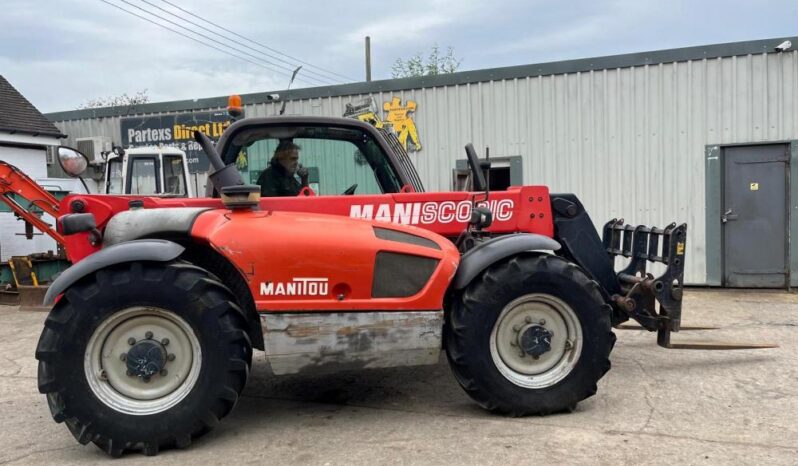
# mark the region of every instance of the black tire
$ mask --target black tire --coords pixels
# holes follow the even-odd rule
[[[141,450],[148,455],[154,455],[164,448],[188,446],[192,440],[211,430],[233,409],[247,380],[252,356],[251,344],[246,331],[246,321],[231,292],[204,269],[182,262],[161,263],[135,262],[103,269],[81,280],[67,290],[47,317],[37,348],[39,392],[45,393],[54,421],[65,422],[70,431],[81,444],[94,443],[111,456],[118,456],[128,450]],[[198,368],[191,366],[197,376],[176,404],[160,412],[142,415],[120,411],[100,399],[92,389],[84,365],[84,356],[92,336],[104,321],[113,322],[114,315],[137,306],[155,307],[176,315],[189,326],[201,351]]]
[[[446,353],[455,377],[470,397],[483,407],[493,412],[518,416],[550,413],[574,409],[577,403],[596,393],[598,380],[610,369],[609,355],[616,339],[611,327],[610,308],[603,300],[598,287],[579,267],[558,256],[523,254],[491,266],[470,284],[463,293],[453,299],[447,312],[444,330]],[[499,370],[491,352],[491,336],[501,311],[515,300],[533,294],[552,295],[572,308],[581,326],[582,342],[580,355],[565,377],[545,387],[531,388],[515,384]]]

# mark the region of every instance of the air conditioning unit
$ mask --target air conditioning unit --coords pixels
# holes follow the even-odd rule
[[[109,137],[88,137],[86,138],[79,138],[75,139],[76,145],[76,149],[84,154],[88,157],[90,162],[97,163],[105,162],[101,152],[108,152],[112,150],[112,143]]]

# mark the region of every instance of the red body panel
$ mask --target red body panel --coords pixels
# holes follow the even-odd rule
[[[281,197],[262,198],[259,205],[262,211],[304,212],[356,217],[414,225],[453,239],[465,229],[470,213],[472,199],[484,199],[483,193],[453,192],[434,192],[430,193],[401,193],[378,195]],[[490,193],[488,204],[494,214],[494,222],[487,230],[493,233],[529,232],[552,237],[554,232],[548,188],[544,186],[523,186]],[[63,198],[60,208],[61,213],[73,212],[71,206],[74,200],[83,200],[86,206],[84,211],[94,213],[98,227],[101,231],[113,214],[128,209],[128,202],[133,199],[142,199],[145,208],[168,207],[206,207],[223,208],[219,198],[165,198],[103,195],[76,195]],[[76,262],[99,249],[88,244],[87,233],[65,237],[69,260]]]
[[[258,311],[349,311],[353,310],[414,311],[442,309],[445,292],[459,264],[460,255],[452,243],[439,236],[418,228],[380,224],[380,226],[398,230],[428,239],[439,245],[440,249],[380,239],[374,235],[373,222],[344,219],[338,216],[315,214],[300,215],[273,211],[229,211],[220,209],[203,213],[197,218],[191,233],[196,240],[208,243],[238,268],[247,281]],[[438,259],[437,267],[424,287],[413,296],[401,298],[371,298],[375,259],[378,251],[389,251]]]

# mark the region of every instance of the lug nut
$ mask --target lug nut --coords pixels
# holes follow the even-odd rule
[[[135,338],[131,337],[128,340],[128,344],[132,346],[132,344],[133,346],[136,342]]]
[[[166,369],[162,369],[160,372],[160,374],[163,378],[164,377],[168,375],[168,371]]]
[[[531,323],[532,322],[532,318],[530,316],[526,316],[525,318],[525,322],[527,323]]]
[[[539,321],[539,325],[544,326],[546,324],[546,320],[544,319],[542,319]]]
[[[536,360],[540,359],[539,358],[539,356],[535,355],[533,355],[533,359]]]
[[[142,379],[144,383],[149,383],[150,381],[150,377],[143,377]]]
[[[127,355],[126,353],[122,353],[121,355],[120,353],[120,360],[122,361],[126,361]]]
[[[571,349],[572,349],[573,346],[571,342],[570,341],[566,341],[564,347],[565,350],[567,351]]]
[[[519,332],[521,328],[519,325],[515,325],[511,328],[513,328],[513,331],[518,332]]]
[[[170,361],[174,361],[175,359],[175,354],[170,353],[169,355],[168,353],[167,360]]]
[[[148,339],[152,339],[153,335],[153,333],[149,331],[148,330],[145,334],[145,338]]]
[[[107,372],[104,370],[100,372],[99,377],[101,380],[105,381],[108,379]]]
[[[515,342],[517,341],[511,341],[510,344],[512,346],[517,346],[519,345]]]
[[[132,371],[128,370],[126,371],[126,375],[132,377],[134,374],[133,375]]]
[[[163,338],[161,341],[161,342],[163,346],[168,346],[170,342],[171,341],[167,338]]]

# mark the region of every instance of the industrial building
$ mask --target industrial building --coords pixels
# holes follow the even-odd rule
[[[378,120],[392,124],[408,148],[427,190],[450,190],[465,157],[462,146],[471,141],[483,155],[488,148],[494,167],[491,176],[498,187],[522,184],[547,184],[553,192],[577,192],[598,227],[613,217],[624,216],[628,223],[664,226],[673,221],[689,223],[685,283],[701,285],[760,287],[784,287],[798,285],[798,239],[798,205],[798,169],[798,50],[784,44],[786,40],[798,46],[798,37],[721,44],[556,62],[459,72],[451,74],[242,95],[246,117],[277,115],[286,100],[286,114],[341,116],[371,109]],[[144,143],[182,144],[188,153],[197,192],[203,192],[207,165],[190,140],[178,140],[186,129],[207,125],[208,133],[224,126],[227,96],[211,98],[54,113],[47,115],[68,138],[69,144],[95,154],[112,142],[125,145]],[[266,161],[251,159],[248,170],[257,171]]]

